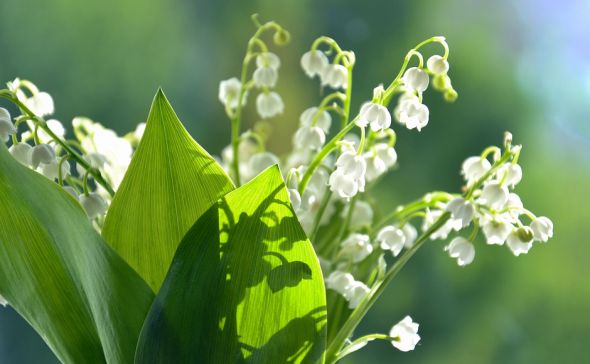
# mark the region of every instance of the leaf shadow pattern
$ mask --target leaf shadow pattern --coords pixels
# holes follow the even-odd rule
[[[167,276],[144,325],[136,353],[136,363],[312,363],[322,362],[326,336],[326,317],[325,294],[321,272],[313,249],[295,216],[277,166],[268,169],[251,182],[230,193],[211,207],[192,227],[181,242]]]

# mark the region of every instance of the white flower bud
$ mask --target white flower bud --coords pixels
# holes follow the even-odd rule
[[[370,124],[371,129],[376,132],[381,131],[387,128],[391,125],[391,116],[388,110],[385,106],[371,102],[366,102],[361,108],[359,115],[359,117],[356,122],[356,125],[360,127],[365,127]]]
[[[35,94],[29,98],[26,99],[22,102],[36,115],[42,117],[48,115],[54,114],[54,103],[52,97],[48,93],[44,92],[40,92]]]
[[[524,231],[524,234],[522,229],[514,229],[508,236],[506,241],[507,245],[515,256],[518,256],[522,254],[527,254],[531,248],[533,243],[532,238],[533,233],[534,232],[530,231],[531,239],[528,239],[529,231]]]
[[[451,201],[447,204],[446,210],[451,213],[453,219],[459,220],[462,227],[466,227],[470,224],[474,214],[475,210],[472,204],[468,201],[461,197],[457,197]]]
[[[341,244],[342,250],[342,254],[346,255],[351,257],[353,262],[357,263],[363,260],[373,251],[373,247],[370,243],[369,237],[368,235],[353,233],[346,238]]]
[[[58,174],[59,162],[56,158],[55,160],[48,164],[41,164],[40,168],[43,175],[49,179],[52,180],[58,179]],[[62,178],[69,176],[71,172],[71,167],[68,161],[63,161],[61,168]]]
[[[473,244],[468,240],[463,237],[456,237],[443,249],[448,252],[450,257],[456,258],[459,266],[465,266],[473,262],[475,254],[475,250]]]
[[[330,190],[335,193],[339,197],[345,199],[349,199],[355,196],[359,191],[359,182],[349,175],[343,173],[337,168],[330,176],[329,180]]]
[[[275,87],[278,79],[278,72],[273,68],[266,66],[260,67],[255,70],[253,74],[253,80],[255,85],[260,88],[266,87],[271,88]]]
[[[508,200],[509,192],[506,186],[502,185],[498,182],[493,181],[486,184],[482,190],[482,192],[479,198],[479,202],[488,206],[493,209],[498,210],[504,207],[504,206]]]
[[[377,240],[380,244],[380,247],[384,250],[388,250],[392,252],[393,256],[398,256],[404,246],[405,246],[406,236],[403,231],[403,230],[393,226],[386,226],[379,231],[377,235]]]
[[[413,322],[411,316],[406,316],[405,318],[391,328],[389,335],[390,336],[398,339],[391,342],[394,347],[401,351],[405,352],[412,351],[420,340],[421,339],[418,333],[419,326],[417,323]]]
[[[447,73],[449,69],[449,65],[448,61],[443,58],[442,56],[438,55],[432,55],[427,61],[427,68],[433,73],[437,75],[442,75]]]
[[[384,143],[378,143],[369,151],[363,154],[367,164],[366,177],[367,181],[373,181],[385,173],[390,168],[394,166],[397,161],[397,154],[394,148]]]
[[[317,126],[323,129],[325,133],[329,132],[332,120],[330,115],[327,111],[323,110],[318,113],[319,107],[312,107],[307,109],[301,114],[300,119],[300,126],[312,126],[315,117],[316,119],[316,126]]]
[[[107,203],[98,193],[94,192],[87,195],[83,194],[79,195],[79,200],[82,206],[91,220],[97,217],[102,215],[106,212],[107,208]]]
[[[220,82],[219,91],[218,97],[221,102],[228,107],[232,109],[236,109],[238,105],[238,101],[241,87],[241,81],[234,77]],[[246,96],[245,94],[241,104],[245,106],[246,100]]]
[[[55,150],[50,145],[46,144],[40,144],[33,147],[31,159],[33,168],[37,168],[41,163],[45,164],[49,164],[56,160]]]
[[[462,165],[462,169],[461,173],[469,184],[471,184],[476,181],[483,177],[491,167],[490,162],[486,159],[479,156],[473,156],[468,158],[464,161]]]
[[[275,92],[263,92],[258,95],[256,102],[257,109],[258,113],[263,119],[270,118],[276,115],[281,114],[284,110],[284,105],[282,100],[279,94]]]
[[[366,202],[358,199],[354,205],[350,221],[350,225],[349,227],[351,231],[354,231],[364,227],[368,227],[372,225],[374,215],[373,210],[370,204]],[[344,219],[348,216],[350,205],[347,205],[343,210],[341,215]]]
[[[417,231],[415,227],[409,223],[406,223],[403,227],[402,229],[404,233],[405,237],[405,244],[404,244],[406,249],[410,249],[414,244],[418,236],[418,235]]]
[[[347,68],[339,64],[329,64],[321,75],[323,85],[327,85],[334,89],[340,88],[345,89],[347,88],[348,80],[348,72]]]
[[[326,137],[323,130],[319,127],[313,127],[303,126],[297,130],[294,136],[294,144],[296,148],[301,149],[309,149],[316,150],[321,149],[325,142]]]
[[[553,235],[553,223],[549,218],[545,217],[539,217],[529,225],[533,232],[534,240],[542,242],[547,242]]]
[[[404,74],[402,79],[407,90],[410,91],[422,92],[426,90],[428,86],[429,82],[429,77],[427,73],[423,70],[417,67],[413,67],[406,70]]]
[[[356,308],[367,295],[371,290],[363,283],[359,281],[355,281],[348,289],[346,292],[345,297],[349,302],[348,308],[352,309]]]
[[[509,186],[513,187],[519,183],[522,179],[522,169],[518,164],[514,164],[510,163],[503,166],[497,173],[498,179],[502,179],[505,178],[505,183]]]
[[[10,113],[5,108],[0,108],[0,141],[4,142],[4,143],[8,142],[10,135],[16,134],[17,130],[13,123],[11,119]]]
[[[299,209],[301,205],[301,197],[297,189],[288,189],[288,192],[291,203],[295,211]]]
[[[79,201],[79,196],[77,190],[71,186],[62,186],[63,189],[78,201]]]
[[[301,59],[301,65],[304,71],[310,79],[316,75],[322,75],[325,69],[328,65],[328,59],[324,53],[318,49],[313,51],[309,51],[304,54]]]
[[[256,57],[256,64],[258,68],[261,68],[268,67],[274,70],[278,70],[280,66],[280,61],[279,57],[275,54],[271,52],[263,52]]]
[[[30,167],[32,163],[32,157],[33,147],[26,143],[17,143],[19,144],[12,145],[9,149],[9,151],[14,158],[19,162],[25,166]]]
[[[325,280],[326,287],[335,291],[343,295],[346,293],[346,292],[352,285],[355,281],[354,277],[349,273],[343,272],[338,270],[331,273]]]

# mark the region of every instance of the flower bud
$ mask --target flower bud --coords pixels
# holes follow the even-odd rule
[[[451,88],[452,89],[447,89],[443,95],[445,101],[450,102],[454,102],[458,98],[458,94],[455,90]]]
[[[553,235],[553,223],[549,218],[545,217],[539,217],[531,223],[530,228],[532,229],[534,238],[537,241],[543,242],[547,242]]]
[[[406,236],[402,230],[393,226],[386,226],[379,231],[377,235],[377,240],[380,244],[380,247],[385,250],[390,250],[394,257],[398,256],[404,246],[405,246]]]
[[[429,77],[427,73],[423,70],[417,67],[413,67],[406,70],[402,78],[405,86],[409,91],[423,92],[427,89],[429,82]]]
[[[276,45],[281,46],[288,44],[290,41],[290,33],[283,29],[281,29],[274,33],[273,37],[273,41]]]
[[[255,70],[253,74],[253,80],[255,85],[260,88],[266,87],[271,88],[275,87],[278,79],[278,74],[276,69],[266,66],[260,67]]]
[[[32,157],[33,147],[26,143],[18,143],[9,147],[9,151],[14,158],[19,162],[25,166],[30,167],[32,163]]]
[[[475,249],[473,245],[470,241],[463,237],[460,236],[453,239],[453,240],[443,249],[448,252],[450,257],[456,258],[459,266],[465,266],[473,262],[475,254]]]
[[[46,144],[40,144],[34,147],[33,147],[31,160],[33,168],[37,168],[40,163],[49,164],[53,162],[56,158],[54,150],[50,145]]]
[[[341,89],[346,89],[348,84],[348,72],[347,68],[339,64],[328,64],[321,75],[323,85],[327,85],[334,89],[343,88]]]
[[[263,52],[256,57],[256,64],[258,68],[261,68],[268,67],[274,70],[278,70],[280,66],[280,58],[275,54],[271,52]]]
[[[327,111],[323,110],[318,113],[319,107],[310,107],[303,112],[300,117],[300,126],[311,126],[315,120],[317,126],[323,129],[324,132],[327,133],[329,132],[332,120],[330,115]]]
[[[427,61],[427,68],[433,73],[437,75],[447,74],[449,67],[448,61],[439,55],[432,55]]]
[[[281,114],[284,110],[284,105],[282,100],[279,94],[275,92],[263,92],[258,95],[256,102],[257,110],[259,115],[263,118],[269,118]]]
[[[328,59],[322,51],[318,50],[310,50],[303,55],[301,59],[301,65],[304,71],[310,79],[316,75],[322,76],[326,67],[328,66]]]
[[[13,123],[11,119],[10,113],[5,108],[0,108],[0,141],[1,141],[6,143],[9,139],[9,137],[17,132],[17,130]]]
[[[102,215],[106,212],[107,208],[107,203],[98,193],[94,192],[87,195],[83,194],[79,195],[79,200],[84,209],[91,220],[97,217]]]

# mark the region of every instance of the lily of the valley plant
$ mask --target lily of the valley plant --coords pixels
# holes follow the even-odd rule
[[[284,102],[274,87],[280,82],[281,62],[271,47],[287,44],[291,35],[275,21],[262,24],[254,17],[256,32],[248,42],[240,76],[221,81],[218,96],[231,123],[231,142],[218,158],[213,158],[189,136],[161,91],[155,97],[147,122],[123,137],[87,118],[74,118],[72,139],[61,122],[50,118],[55,112],[52,98],[29,81],[15,78],[0,95],[14,105],[0,112],[0,305],[10,305],[33,326],[63,363],[237,363],[336,362],[374,340],[387,340],[396,350],[413,351],[420,340],[418,323],[402,312],[391,312],[391,324],[383,333],[356,337],[354,330],[402,268],[422,245],[444,251],[462,267],[473,263],[477,254],[475,239],[481,232],[488,244],[503,246],[515,256],[527,253],[538,242],[543,243],[553,236],[552,221],[528,211],[514,190],[523,176],[518,162],[521,149],[506,132],[501,147],[489,146],[479,155],[468,157],[461,166],[465,184],[458,192],[432,192],[401,206],[378,206],[385,214],[378,214],[370,191],[397,162],[395,129],[406,128],[420,132],[432,118],[422,100],[423,92],[439,92],[450,103],[458,97],[449,77],[449,46],[440,35],[423,41],[408,52],[397,74],[365,94],[361,110],[351,110],[355,53],[341,49],[334,39],[320,36],[300,58],[304,74],[322,86],[318,104],[301,111],[290,154],[278,156],[265,149],[268,120],[284,112]],[[244,127],[244,109],[253,106],[263,121]],[[441,245],[430,240],[449,241]]]

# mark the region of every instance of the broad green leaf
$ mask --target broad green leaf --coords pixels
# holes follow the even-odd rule
[[[165,281],[153,304],[141,334],[136,356],[136,363],[313,363],[322,361],[325,346],[326,304],[322,275],[317,258],[294,213],[277,166],[268,169],[251,182],[228,194],[209,209],[193,226],[181,242]]]
[[[155,96],[149,115],[145,132],[122,183],[116,194],[108,212],[102,234],[106,241],[139,273],[155,292],[160,288],[180,240],[196,220],[218,199],[233,189],[233,184],[223,170],[209,154],[195,142],[182,125],[161,90]]]
[[[0,293],[39,333],[61,361],[67,363],[132,363],[139,333],[154,297],[152,292],[145,282],[107,245],[93,228],[81,206],[66,192],[53,182],[16,162],[8,152],[4,144],[0,142]]]

